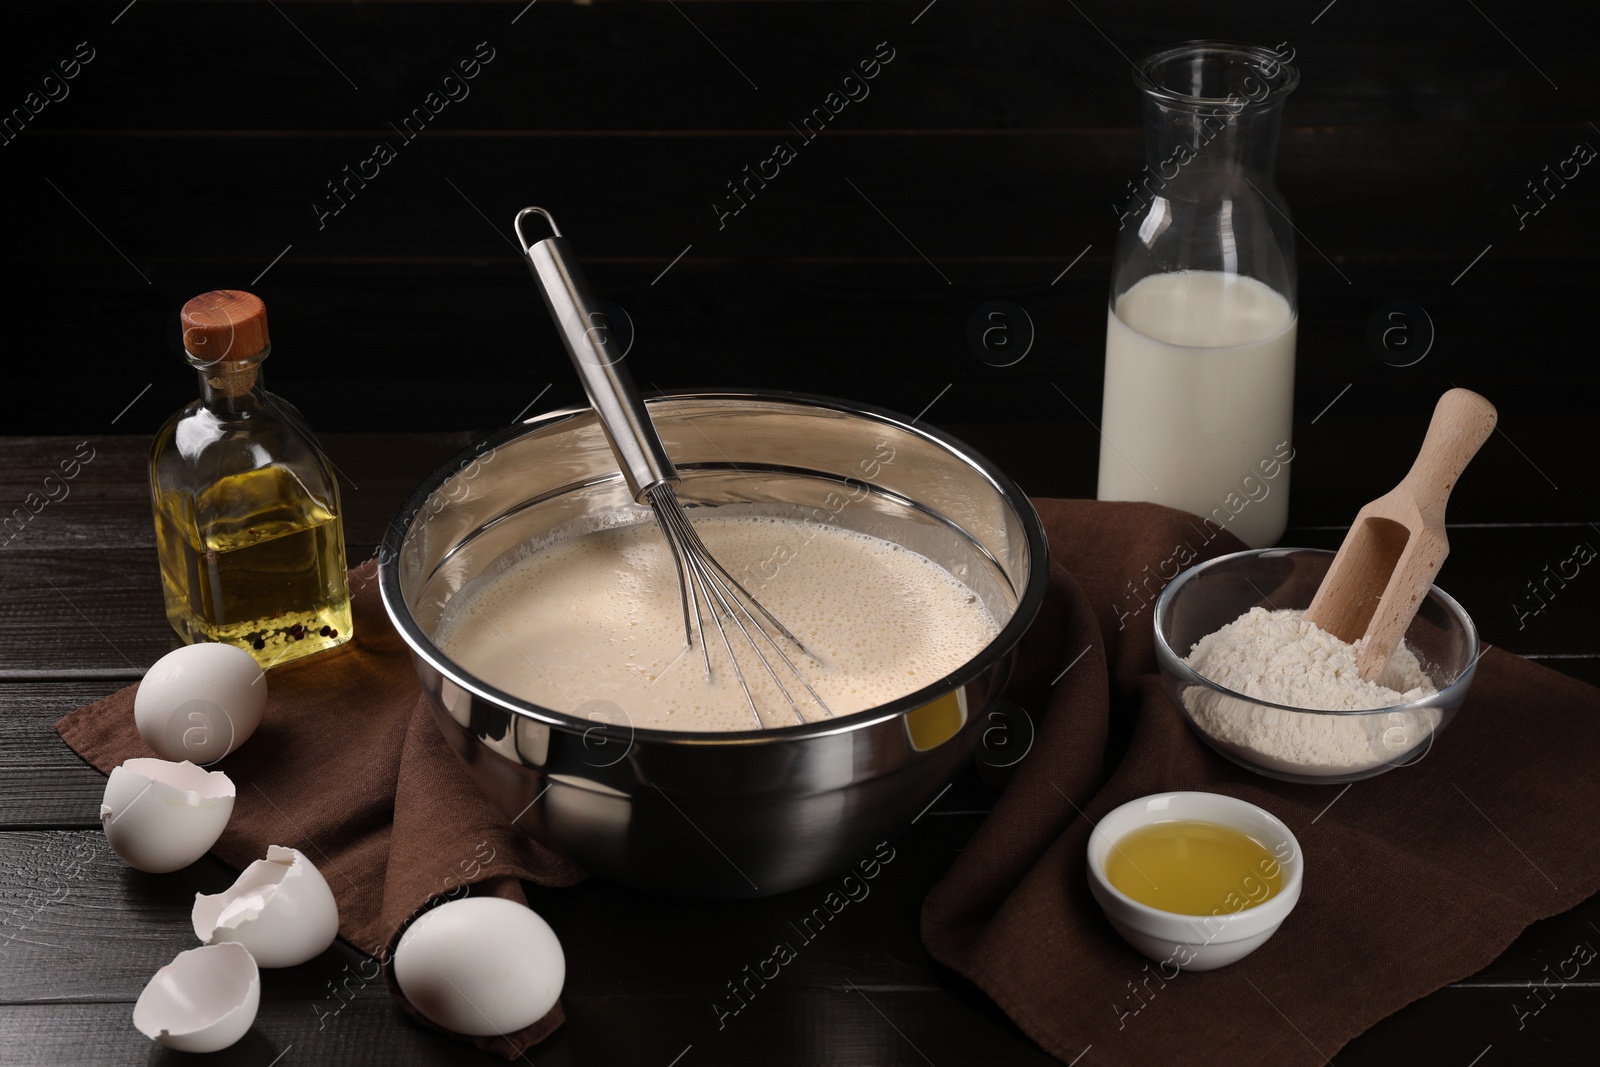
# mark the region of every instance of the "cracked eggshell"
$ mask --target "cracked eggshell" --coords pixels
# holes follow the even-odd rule
[[[393,954],[394,976],[402,992],[424,1016],[441,1027],[470,1036],[506,1035],[537,1022],[555,1005],[564,983],[565,963],[561,945],[549,925],[528,907],[502,898],[482,897],[451,900],[423,914],[404,932]]]
[[[182,951],[168,964],[159,969],[143,989],[133,1009],[133,1024],[145,1035],[163,1046],[186,1052],[203,1053],[216,1051],[234,1044],[251,1028],[259,1007],[260,985],[257,963],[242,945],[223,944]]]
[[[231,814],[236,794],[234,784],[222,771],[209,772],[187,761],[177,763],[154,758],[133,758],[114,769],[108,779],[99,816],[112,850],[129,865],[149,873],[166,873],[187,866],[205,854],[217,842]]]
[[[338,910],[332,891],[316,867],[298,850],[271,845],[265,860],[253,861],[227,890],[217,894],[196,894],[191,917],[195,935],[206,944],[237,943],[250,951],[261,968],[297,966],[324,952],[333,943],[338,931]]]
[[[218,643],[202,643],[181,647],[162,657],[146,673],[135,694],[134,721],[141,738],[159,755],[169,760],[190,760],[202,765],[215,762],[243,744],[260,724],[268,695],[264,671],[250,654],[237,647]]]

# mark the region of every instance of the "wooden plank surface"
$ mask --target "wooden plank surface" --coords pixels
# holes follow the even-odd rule
[[[710,1004],[723,983],[793,915],[814,905],[815,889],[759,901],[713,904],[644,897],[599,882],[570,890],[533,890],[532,904],[562,932],[570,970],[564,995],[569,1022],[535,1052],[539,1063],[648,1062],[666,1040],[699,1047],[698,1063],[743,1063],[787,1051],[785,1062],[859,1064],[913,1062],[912,1043],[941,1063],[1049,1063],[983,997],[940,972],[922,950],[915,928],[919,901],[977,823],[976,815],[941,816],[937,810],[897,845],[897,859],[868,896],[804,949],[783,976],[720,1030]],[[0,1031],[20,1045],[21,1061],[69,1050],[89,1063],[107,1047],[120,1049],[116,1062],[146,1046],[125,1016],[149,974],[192,940],[187,917],[194,892],[215,892],[230,882],[232,873],[210,858],[170,876],[144,876],[116,862],[97,830],[0,834],[0,964]],[[1539,1015],[1521,1020],[1511,1008],[1579,943],[1593,943],[1600,906],[1593,900],[1572,912],[1534,925],[1492,967],[1407,1009],[1338,1054],[1341,1063],[1403,1063],[1419,1048],[1465,1048],[1472,1043],[1560,1049],[1588,1032],[1582,1016],[1600,1002],[1600,983],[1584,980],[1560,988]],[[304,1062],[382,1062],[345,1058],[353,1041],[405,1057],[453,1054],[478,1063],[467,1051],[440,1043],[395,1010],[359,955],[342,944],[305,966],[264,973],[263,1009],[250,1040],[218,1062],[253,1063],[259,1041],[279,1050],[299,1043]],[[100,1008],[116,1009],[103,1034],[79,1031],[74,1022]],[[54,1011],[54,1031],[46,1034],[38,1021],[42,1010]],[[618,1032],[619,1012],[638,1023]],[[886,1030],[877,1011],[896,1022]]]
[[[233,874],[210,857],[172,876],[149,876],[127,869],[110,853],[94,819],[105,779],[62,745],[50,726],[64,712],[115,689],[170,646],[155,592],[147,503],[140,483],[146,438],[97,437],[98,453],[55,521],[29,529],[29,544],[0,551],[0,677],[33,676],[0,683],[0,1035],[10,1063],[173,1061],[132,1030],[127,1014],[149,974],[192,940],[187,918],[194,892],[217,892]],[[567,891],[531,887],[534,906],[562,931],[569,959],[566,1026],[532,1053],[540,1064],[616,1062],[732,1064],[771,1059],[779,1048],[786,1062],[854,1065],[1050,1063],[991,1003],[934,965],[921,946],[916,923],[920,900],[954,859],[996,794],[969,772],[900,843],[896,860],[866,901],[808,947],[779,983],[720,1031],[708,999],[790,914],[813,904],[806,889],[768,900],[728,903],[669,901],[594,882]],[[1600,981],[1569,982],[1537,1015],[1517,1015],[1528,987],[1581,942],[1600,942],[1599,898],[1532,927],[1490,967],[1405,1009],[1337,1053],[1340,1064],[1466,1062],[1490,1048],[1486,1063],[1560,1057],[1589,1040],[1588,1015],[1600,1007]],[[216,1063],[495,1062],[418,1027],[394,1009],[380,983],[363,981],[361,956],[342,944],[306,966],[266,974],[262,1012],[250,1036]],[[1491,478],[1462,484],[1459,510],[1485,521],[1455,528],[1445,584],[1466,602],[1488,639],[1581,677],[1600,680],[1600,633],[1581,589],[1519,631],[1508,601],[1541,560],[1578,533],[1588,501],[1554,492],[1563,521],[1508,526]],[[472,435],[328,435],[334,460],[364,488],[347,494],[351,528],[371,537],[416,479],[469,442]],[[1055,426],[952,426],[1027,480],[1057,469],[1074,485],[1089,474],[1084,458],[1058,466],[1045,448]],[[1291,540],[1312,545],[1338,542],[1337,515],[1359,503],[1360,479],[1328,477],[1324,493],[1301,495]],[[1333,441],[1362,440],[1378,471],[1404,459],[1377,455],[1385,438],[1415,437],[1421,429],[1378,419],[1386,433],[1354,436],[1346,422],[1320,444],[1316,428],[1301,432],[1308,469],[1333,459]],[[58,437],[0,440],[0,470],[25,470],[77,443]],[[115,633],[134,667],[60,603],[64,592],[107,637]]]
[[[9,1040],[7,1064],[16,1067],[56,1067],[68,1063],[226,1064],[248,1067],[336,1064],[346,1067],[489,1065],[506,1062],[417,1027],[390,1005],[375,998],[358,998],[319,1030],[319,1018],[305,1004],[276,998],[269,981],[256,1026],[235,1048],[205,1059],[155,1051],[130,1027],[128,1005],[0,1006],[0,1030]],[[934,999],[914,993],[870,990],[865,995],[837,992],[825,998],[775,992],[758,1021],[786,1035],[782,1062],[847,1067],[989,1067],[996,1064],[1043,1067],[1059,1062],[1035,1050],[979,1000],[955,995]],[[1335,1062],[1350,1067],[1431,1063],[1466,1066],[1480,1056],[1479,1064],[1582,1063],[1580,1056],[1562,1059],[1562,1050],[1582,1050],[1593,1045],[1593,990],[1568,988],[1518,1032],[1511,991],[1451,987],[1390,1018],[1340,1051]],[[694,1035],[685,1021],[698,1008],[685,997],[663,996],[660,1000],[621,1003],[605,997],[569,1002],[567,1027],[530,1052],[528,1062],[544,1067],[591,1067],[595,1064],[642,1064],[666,1067],[680,1054],[679,1065],[772,1063],[774,1050],[749,1036],[754,1030]],[[1370,1051],[1373,1037],[1419,1051],[1416,1058]],[[405,1045],[379,1042],[372,1037],[394,1028],[405,1032]],[[581,1025],[596,1038],[591,1046],[580,1048],[570,1035]],[[964,1036],[977,1029],[987,1034],[978,1045]]]

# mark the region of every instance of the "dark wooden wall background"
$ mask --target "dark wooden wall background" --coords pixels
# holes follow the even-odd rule
[[[630,360],[643,386],[764,385],[844,395],[916,414],[950,383],[931,420],[1083,423],[1050,382],[1097,419],[1113,202],[1143,161],[1129,60],[1154,45],[1206,35],[1293,45],[1304,81],[1288,103],[1278,174],[1301,231],[1302,328],[1296,415],[1307,420],[1352,382],[1343,415],[1422,411],[1450,381],[1484,390],[1499,403],[1507,431],[1595,407],[1592,327],[1600,174],[1588,166],[1520,229],[1512,204],[1582,141],[1600,148],[1600,111],[1585,4],[1248,0],[1225,4],[951,0],[884,2],[681,0],[677,3],[177,2],[6,4],[0,106],[9,113],[85,40],[95,57],[0,150],[5,209],[4,348],[11,374],[0,408],[3,433],[149,432],[194,392],[192,374],[173,354],[175,309],[206,288],[250,287],[268,302],[276,341],[269,382],[325,430],[485,428],[510,420],[549,384],[539,409],[581,399],[508,230],[515,209],[534,202],[556,211],[601,293],[630,312],[638,336]],[[712,205],[746,164],[754,165],[883,41],[896,58],[744,211],[719,230]],[[1027,359],[1002,369],[978,360],[965,339],[969,315],[992,298],[1024,306],[1038,333]],[[1413,368],[1386,366],[1367,344],[1368,318],[1395,298],[1423,306],[1438,330],[1434,349]],[[481,43],[495,56],[412,144],[391,129]],[[321,229],[311,203],[384,140],[398,155]]]

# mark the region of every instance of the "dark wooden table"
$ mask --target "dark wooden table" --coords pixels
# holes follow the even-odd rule
[[[58,717],[135,679],[175,642],[162,615],[145,476],[146,437],[90,437],[93,454],[63,498],[46,505],[0,547],[0,1062],[22,1065],[201,1062],[152,1045],[131,1026],[131,1006],[151,973],[194,942],[188,919],[194,892],[224,888],[234,873],[209,857],[178,873],[150,877],[127,868],[109,851],[95,818],[105,778],[81,762],[51,730]],[[710,1064],[934,1065],[1051,1063],[982,995],[933,964],[917,938],[919,904],[984,816],[996,794],[969,773],[897,842],[897,857],[860,905],[849,909],[720,1033],[710,1003],[743,964],[760,957],[789,918],[815,904],[816,889],[745,903],[694,903],[647,897],[594,881],[564,891],[530,887],[532,903],[557,929],[567,951],[566,1026],[528,1055],[528,1063],[700,1067]],[[1600,579],[1584,573],[1535,615],[1518,617],[1527,582],[1568,557],[1577,542],[1600,546],[1591,510],[1597,497],[1578,418],[1504,420],[1452,500],[1452,554],[1439,581],[1465,604],[1487,640],[1590,682],[1600,681]],[[1413,1004],[1335,1053],[1339,1064],[1493,1064],[1591,1062],[1600,984],[1590,976],[1546,991],[1543,1010],[1518,1018],[1536,984],[1581,941],[1600,947],[1600,897],[1533,926],[1494,965]],[[499,1061],[411,1024],[377,983],[363,980],[362,956],[341,942],[319,959],[293,970],[264,971],[260,1016],[243,1042],[208,1059],[227,1064],[487,1064]],[[1399,478],[1421,436],[1426,417],[1364,417],[1353,403],[1344,419],[1335,414],[1297,426],[1294,500],[1286,543],[1333,546],[1359,503]],[[351,559],[370,555],[383,523],[421,476],[478,435],[328,435],[324,443],[343,473]],[[946,427],[998,460],[1034,495],[1093,495],[1095,433],[1072,413],[1066,422]],[[77,437],[0,439],[0,500],[19,503],[80,446]]]

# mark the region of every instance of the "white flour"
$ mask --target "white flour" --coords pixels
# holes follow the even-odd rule
[[[1185,662],[1206,679],[1255,700],[1324,711],[1347,711],[1382,708],[1411,702],[1436,692],[1413,652],[1401,644],[1376,683],[1360,679],[1355,647],[1306,621],[1304,610],[1269,611],[1256,607],[1195,644]],[[1339,775],[1362,771],[1401,758],[1429,737],[1441,718],[1438,708],[1426,708],[1375,715],[1302,714],[1270,708],[1196,686],[1184,692],[1184,702],[1195,723],[1221,746],[1248,761],[1287,772],[1306,775]]]

